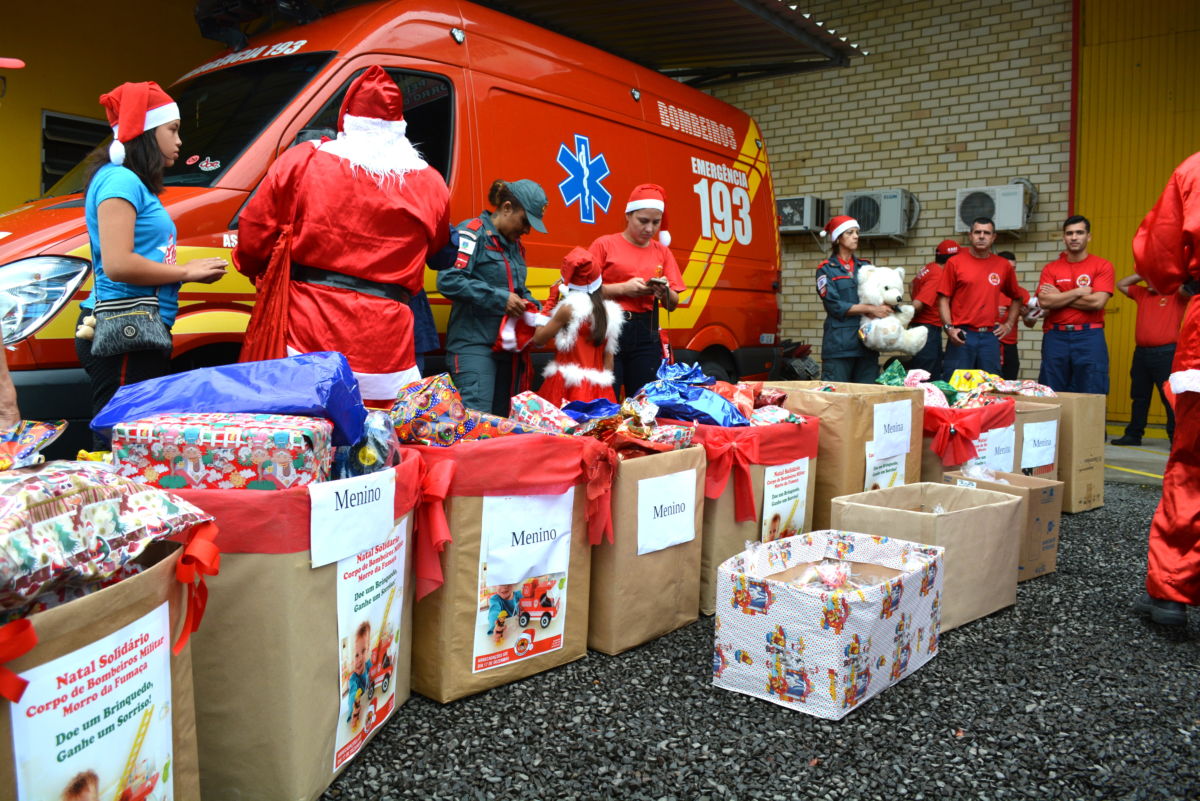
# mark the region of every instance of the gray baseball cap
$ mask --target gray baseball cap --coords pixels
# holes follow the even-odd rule
[[[532,228],[541,233],[547,233],[542,217],[548,204],[547,196],[538,183],[528,179],[522,179],[506,183],[508,188],[520,203]]]

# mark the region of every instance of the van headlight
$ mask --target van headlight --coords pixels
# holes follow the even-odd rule
[[[59,256],[37,256],[13,262],[0,268],[0,327],[5,345],[13,345],[26,339],[38,331],[68,303],[89,275],[91,268],[90,260]]]

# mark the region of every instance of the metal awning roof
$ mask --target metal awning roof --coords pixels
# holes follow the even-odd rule
[[[476,0],[481,3],[638,63],[694,86],[707,86],[848,65],[850,58],[863,53],[846,33],[832,31],[820,20],[805,13],[802,4],[773,0],[528,0]]]

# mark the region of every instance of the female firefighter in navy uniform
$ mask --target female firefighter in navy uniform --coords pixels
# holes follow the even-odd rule
[[[828,222],[823,232],[833,243],[831,256],[816,269],[816,288],[827,313],[824,328],[821,357],[822,365],[821,379],[827,381],[862,383],[872,383],[879,375],[878,354],[865,346],[859,336],[860,316],[885,317],[891,312],[887,306],[860,303],[857,286],[858,269],[870,263],[856,256],[859,237],[859,222],[848,216],[836,216]]]

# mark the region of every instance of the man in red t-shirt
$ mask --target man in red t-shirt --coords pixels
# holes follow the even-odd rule
[[[1038,382],[1060,392],[1108,394],[1108,353],[1104,333],[1104,307],[1115,290],[1115,276],[1112,264],[1104,259],[1088,253],[1090,238],[1090,221],[1081,215],[1073,215],[1063,223],[1063,239],[1066,249],[1057,260],[1044,266],[1038,285],[1037,296],[1040,306],[1045,310],[1041,368]]]
[[[1000,374],[1000,339],[1008,335],[1015,323],[1020,309],[1015,303],[1010,309],[1008,319],[996,324],[996,313],[1002,294],[1012,298],[1018,296],[1020,291],[1014,271],[1008,261],[990,251],[995,238],[995,226],[991,218],[981,217],[972,221],[970,233],[970,248],[950,258],[944,269],[938,291],[939,316],[947,336],[943,373],[949,378],[957,369],[981,369],[994,374]]]
[[[920,270],[912,282],[910,292],[915,313],[909,328],[918,325],[925,327],[928,333],[925,347],[910,359],[907,365],[908,369],[919,369],[929,371],[932,380],[939,380],[943,378],[942,328],[937,305],[938,291],[944,266],[950,258],[960,251],[960,244],[952,239],[945,239],[935,247],[935,259]]]
[[[1019,326],[1014,323],[1009,334],[1000,340],[1001,356],[1001,377],[1007,380],[1017,380],[1020,366],[1018,347],[1018,340]],[[1018,284],[1018,297],[1014,299],[1001,295],[1001,303],[998,308],[997,325],[1007,320],[1010,306],[1014,300],[1019,300],[1022,308],[1029,302],[1030,294]],[[1015,253],[1009,251],[1002,251],[997,254],[1009,262],[1015,277],[1017,265]]]
[[[1166,411],[1168,439],[1173,440],[1175,423],[1172,407],[1162,387],[1169,379],[1180,327],[1190,296],[1185,288],[1168,295],[1142,285],[1143,279],[1137,272],[1123,278],[1117,283],[1115,288],[1137,303],[1137,315],[1135,329],[1135,347],[1130,374],[1131,381],[1130,396],[1132,401],[1131,418],[1123,436],[1112,441],[1113,445],[1130,446],[1141,445],[1153,391],[1157,388]]]

